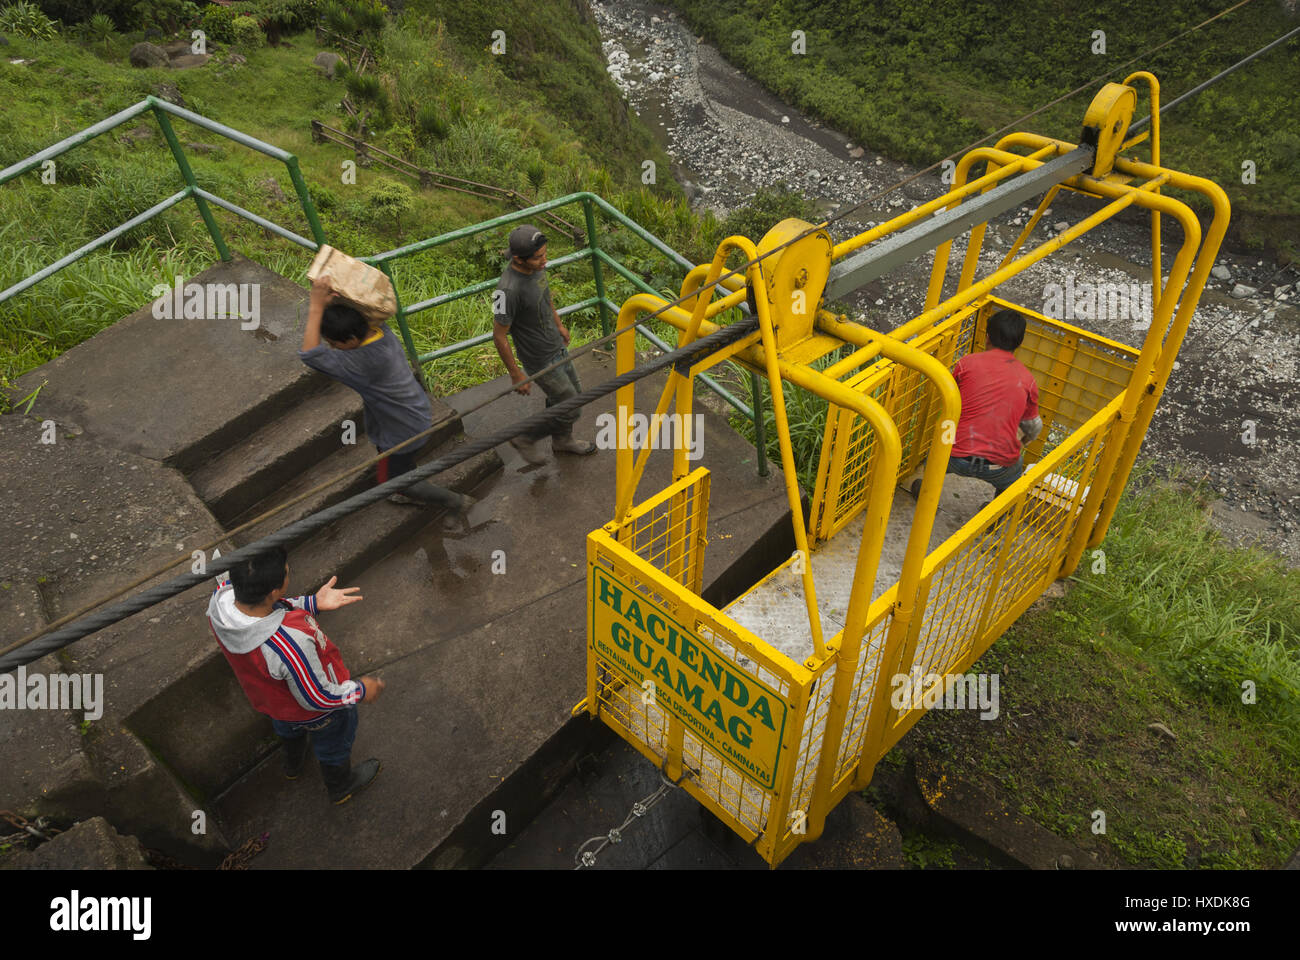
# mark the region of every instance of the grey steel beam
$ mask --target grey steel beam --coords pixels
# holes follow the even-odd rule
[[[964,233],[976,225],[1009,210],[1042,193],[1052,186],[1091,169],[1094,161],[1094,148],[1084,145],[1000,184],[991,190],[968,199],[953,209],[942,211],[906,229],[860,251],[832,265],[824,296],[830,300],[857,289],[886,274],[898,266],[916,259],[939,245]]]

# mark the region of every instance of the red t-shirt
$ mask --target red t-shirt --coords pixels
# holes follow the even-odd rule
[[[961,395],[961,413],[951,454],[953,458],[974,456],[981,457],[996,465],[1008,465],[1016,462],[1020,455],[1019,422],[1038,417],[1038,387],[1030,372],[1010,351],[988,349],[961,358],[952,370]]]

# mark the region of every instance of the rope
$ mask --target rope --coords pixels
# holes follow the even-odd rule
[[[756,319],[746,319],[663,355],[643,365],[507,427],[492,435],[463,444],[455,451],[289,525],[220,559],[205,573],[183,575],[60,629],[49,632],[38,640],[12,645],[0,655],[0,672],[15,669],[182,592],[270,548],[288,546],[354,512],[397,493],[430,476],[446,470],[521,435],[542,433],[560,417],[667,367],[677,365],[690,366],[702,358],[751,334],[758,328]]]

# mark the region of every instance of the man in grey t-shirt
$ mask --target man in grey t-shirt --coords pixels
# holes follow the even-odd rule
[[[494,343],[519,393],[528,395],[531,384],[522,382],[537,371],[566,359],[570,336],[553,305],[545,271],[547,248],[545,235],[531,225],[523,225],[510,233],[508,252],[512,260],[504,271],[493,297]],[[577,395],[582,389],[571,361],[565,363],[534,381],[545,391],[547,408]],[[557,452],[585,455],[595,452],[595,443],[575,439],[572,431],[580,413],[575,410],[559,418],[551,431],[553,450]],[[530,463],[542,463],[546,459],[534,446],[541,435],[515,439],[510,442]],[[517,363],[510,347],[508,336],[513,342],[526,375]]]

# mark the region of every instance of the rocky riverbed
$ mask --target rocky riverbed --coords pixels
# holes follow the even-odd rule
[[[1223,497],[1213,508],[1219,528],[1237,542],[1256,541],[1300,565],[1300,485],[1293,462],[1300,451],[1297,374],[1300,345],[1300,270],[1224,249],[1219,256],[1143,448],[1163,470],[1180,468],[1192,479],[1205,479]],[[610,74],[636,112],[657,131],[694,206],[723,214],[743,204],[757,187],[780,185],[806,194],[829,217],[841,216],[867,197],[912,175],[916,169],[890,160],[781,102],[727,63],[715,48],[693,35],[675,12],[649,3],[593,0]],[[1002,286],[1001,295],[1053,316],[1064,317],[1052,304],[1055,292],[1087,284],[1149,284],[1151,256],[1147,218],[1136,214],[1109,222]],[[926,257],[861,290],[851,305],[858,319],[882,331],[903,323],[920,311],[931,264]],[[945,189],[936,171],[854,211],[833,225],[832,234],[839,241],[939,194]],[[1120,310],[1109,316],[1075,319],[1077,325],[1140,347],[1150,315]],[[1026,206],[991,223],[978,274],[994,269],[1033,211]],[[1096,209],[1096,202],[1061,195],[1028,241],[1037,244]],[[1163,263],[1167,272],[1182,237],[1165,217]],[[952,258],[954,272],[964,252],[958,240]]]

